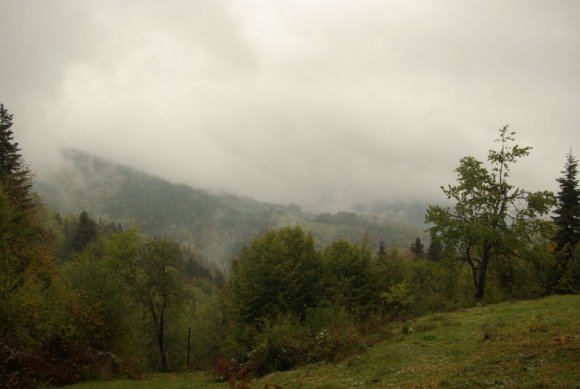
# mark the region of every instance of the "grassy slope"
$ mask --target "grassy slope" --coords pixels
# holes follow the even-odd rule
[[[322,364],[307,366],[293,371],[274,373],[256,381],[252,387],[261,389],[265,383],[278,384],[285,388],[348,388],[423,387],[457,388],[476,387],[564,387],[577,388],[580,383],[580,296],[554,296],[538,300],[492,305],[449,313],[429,315],[412,322],[410,334],[401,334],[392,340],[377,344],[361,355],[336,364]],[[193,374],[165,375],[157,374],[144,381],[121,381],[80,384],[72,387],[102,389],[129,388],[228,388],[227,384],[212,383],[210,376],[200,373]]]

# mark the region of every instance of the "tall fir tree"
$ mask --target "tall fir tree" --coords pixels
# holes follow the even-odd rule
[[[98,235],[98,227],[96,222],[91,218],[89,216],[87,212],[83,210],[80,215],[79,219],[73,239],[72,244],[73,253],[77,253],[83,250],[92,242],[97,239]]]
[[[419,237],[417,237],[413,244],[410,247],[410,251],[414,254],[416,258],[423,258],[425,254],[424,251],[424,245]]]
[[[443,255],[443,245],[440,238],[435,234],[432,234],[431,237],[429,246],[427,252],[427,258],[430,260],[434,262],[438,262],[442,259]]]
[[[0,102],[0,188],[6,193],[9,198],[11,203],[19,210],[26,210],[33,207],[33,203],[31,194],[32,182],[32,177],[30,172],[23,162],[18,143],[14,141],[12,128],[13,122],[13,116]]]
[[[575,251],[580,240],[580,190],[578,186],[577,172],[578,162],[570,150],[567,156],[564,170],[562,172],[563,176],[557,179],[561,190],[557,193],[558,203],[553,219],[556,226],[556,232],[553,238],[556,253],[556,264],[554,272],[554,290],[558,292],[575,292],[578,288],[578,280],[574,281],[573,279],[580,276],[577,274],[579,266],[576,262],[580,259]]]
[[[562,172],[563,176],[557,179],[561,190],[557,193],[558,203],[557,207],[553,212],[557,215],[552,218],[557,226],[557,230],[553,238],[557,251],[567,250],[571,253],[580,239],[580,189],[578,188],[577,171],[578,162],[570,152],[567,156],[566,161],[565,168]]]

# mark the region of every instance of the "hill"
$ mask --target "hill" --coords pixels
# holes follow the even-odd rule
[[[300,224],[308,231],[312,232],[323,246],[338,238],[360,241],[366,234],[371,244],[377,246],[381,240],[388,246],[408,247],[415,238],[423,234],[418,230],[385,217],[343,212],[319,215],[303,212],[298,205],[283,205],[261,202],[250,198],[221,193],[217,194],[171,182],[76,150],[65,149],[63,153],[63,164],[58,168],[36,179],[36,189],[42,196],[46,204],[63,214],[77,214],[85,210],[94,217],[122,223],[126,227],[138,224],[142,231],[151,235],[170,237],[202,252],[205,256],[219,264],[226,265],[248,242],[268,229],[286,225]]]
[[[295,370],[270,374],[252,383],[249,388],[260,388],[275,384],[284,389],[303,388],[392,388],[405,387],[464,388],[502,387],[517,388],[576,388],[580,380],[580,295],[550,297],[529,301],[511,302],[425,316],[406,324],[404,332],[399,324],[390,339],[376,344],[360,355],[335,364],[326,363],[306,366]],[[155,388],[228,388],[228,383],[216,383],[210,374],[198,373],[187,374],[155,374],[142,381],[93,382],[75,385],[70,389]]]

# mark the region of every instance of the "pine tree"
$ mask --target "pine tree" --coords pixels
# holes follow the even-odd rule
[[[85,211],[82,211],[79,217],[79,219],[72,243],[73,252],[75,253],[79,252],[83,250],[93,241],[97,239],[98,235],[98,227],[96,222],[87,215],[89,214]]]
[[[424,245],[419,237],[418,236],[412,245],[411,244],[410,250],[415,256],[417,258],[423,258],[424,256]]]
[[[13,141],[13,133],[11,129],[12,125],[13,115],[9,114],[4,105],[0,103],[0,177],[4,178],[12,174],[20,158],[18,143]]]
[[[33,207],[33,203],[31,194],[32,182],[31,174],[28,168],[24,165],[18,144],[13,138],[13,132],[11,128],[13,124],[13,115],[8,112],[4,105],[0,103],[0,186],[4,192],[8,195],[11,203],[20,211],[29,209]]]
[[[433,262],[437,262],[441,260],[443,256],[443,246],[441,240],[437,235],[433,234],[431,237],[430,243],[427,252],[427,258]]]
[[[379,260],[384,260],[384,259],[386,255],[386,249],[383,241],[380,241],[379,250],[378,248],[378,253],[377,255]]]
[[[557,227],[557,231],[553,238],[553,240],[556,245],[556,251],[560,251],[565,250],[571,253],[580,239],[580,189],[578,188],[577,171],[578,162],[570,152],[567,156],[565,168],[563,172],[563,177],[557,179],[561,190],[557,193],[558,205],[554,212],[556,215],[553,219]]]
[[[577,256],[574,256],[575,249],[580,239],[580,189],[578,188],[577,171],[577,167],[578,163],[570,151],[566,159],[565,169],[562,172],[563,176],[557,179],[560,189],[557,196],[558,200],[558,205],[554,212],[556,216],[552,217],[557,228],[556,232],[552,240],[555,244],[556,258],[556,267],[554,271],[554,287],[557,292],[569,292],[575,290],[569,286],[575,283],[570,282],[571,269],[577,267],[573,262],[578,260]]]

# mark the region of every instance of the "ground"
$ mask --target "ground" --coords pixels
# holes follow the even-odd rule
[[[262,388],[275,384],[285,389],[302,388],[328,389],[333,388],[411,388],[420,387],[443,388],[486,388],[490,387],[523,388],[580,388],[580,295],[550,297],[529,301],[509,302],[446,313],[436,313],[397,326],[397,335],[390,339],[376,344],[361,354],[340,362],[309,365],[290,371],[273,373],[251,382],[249,388]],[[219,383],[211,373],[197,372],[173,374],[153,374],[140,381],[120,381],[88,382],[68,387],[72,389],[134,389],[229,388],[228,383]]]

